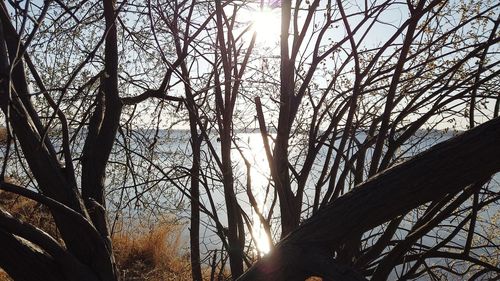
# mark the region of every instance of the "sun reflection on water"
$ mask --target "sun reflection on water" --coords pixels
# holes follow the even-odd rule
[[[249,145],[242,152],[251,165],[250,171],[252,192],[258,207],[259,212],[265,217],[266,217],[268,211],[267,207],[269,198],[266,198],[266,189],[268,188],[269,180],[269,168],[260,134],[245,134],[244,141]],[[256,254],[265,255],[270,251],[271,247],[269,237],[262,223],[258,214],[252,208],[251,212],[252,226],[252,236],[253,236],[256,248],[255,250]]]

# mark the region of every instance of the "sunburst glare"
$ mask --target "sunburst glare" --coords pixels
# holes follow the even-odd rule
[[[279,9],[268,6],[264,6],[264,7],[249,11],[249,15],[252,25],[251,30],[257,34],[257,43],[269,47],[275,45],[279,42],[280,30],[280,14]]]

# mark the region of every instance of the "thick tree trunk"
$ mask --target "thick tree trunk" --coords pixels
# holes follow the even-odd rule
[[[282,2],[281,13],[280,61],[280,101],[278,123],[276,141],[273,154],[274,158],[274,168],[276,172],[272,174],[276,187],[279,198],[280,206],[281,228],[281,238],[287,235],[298,226],[300,220],[301,202],[297,202],[292,191],[289,170],[288,151],[289,147],[290,129],[294,118],[292,113],[298,104],[295,103],[295,70],[294,61],[289,54],[295,50],[290,50],[289,41],[289,33],[292,16],[292,1],[287,0]]]
[[[346,269],[334,270],[333,249],[354,235],[358,235],[387,221],[395,218],[431,200],[438,200],[448,194],[457,192],[481,179],[488,178],[500,170],[500,117],[466,132],[461,135],[439,144],[408,161],[393,167],[375,176],[348,193],[331,203],[314,215],[277,245],[274,252],[257,263],[238,280],[292,280],[297,276],[344,274],[345,279],[359,280],[360,277]]]
[[[0,264],[5,267],[6,271],[17,280],[98,280],[115,281],[119,279],[115,266],[105,218],[103,192],[104,172],[109,154],[113,145],[121,111],[121,104],[118,94],[117,74],[118,64],[114,3],[112,1],[104,0],[104,16],[106,21],[105,60],[105,76],[102,88],[105,98],[105,111],[98,138],[100,149],[92,164],[98,173],[92,175],[92,185],[85,185],[83,193],[95,200],[97,209],[89,208],[94,212],[89,216],[78,190],[69,150],[65,156],[65,165],[61,164],[49,139],[31,100],[22,58],[18,52],[23,45],[8,16],[6,7],[2,6],[0,14],[1,27],[0,34],[0,74],[3,78],[0,89],[0,106],[16,135],[30,169],[43,195],[66,206],[76,213],[82,216],[82,220],[76,220],[66,213],[49,206],[64,243],[66,256],[57,258],[52,253],[46,254],[39,249],[45,249],[43,243],[27,239],[25,233],[5,232],[14,225],[14,221],[4,221],[0,231],[4,231],[0,243]],[[69,264],[65,261],[65,257],[75,258],[86,269],[79,271],[72,266],[77,263]],[[24,268],[12,263],[23,261]],[[31,243],[17,239],[21,236]],[[39,81],[40,87],[44,89],[43,82]],[[65,119],[59,115],[62,124]],[[63,135],[69,133],[63,129]],[[30,265],[27,271],[26,264]],[[30,245],[35,243],[38,247]]]
[[[47,255],[39,253],[27,245],[20,242],[15,236],[0,229],[0,240],[5,241],[2,244],[2,251],[5,251],[9,253],[9,258],[5,255],[0,255],[0,263],[3,269],[7,271],[15,281],[20,281],[45,280],[50,281],[54,281],[65,280],[62,273],[57,267],[56,263]]]

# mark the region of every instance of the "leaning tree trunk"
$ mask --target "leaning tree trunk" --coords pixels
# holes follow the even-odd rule
[[[455,193],[478,181],[492,176],[500,170],[500,118],[496,118],[447,141],[443,142],[405,162],[395,166],[377,175],[363,183],[353,190],[328,205],[305,222],[277,245],[274,252],[258,262],[241,277],[239,281],[254,280],[302,280],[306,277],[314,275],[335,280],[363,280],[362,276],[339,264],[332,258],[334,249],[354,235],[358,235],[387,221],[395,218],[431,200],[437,200],[451,193]]]

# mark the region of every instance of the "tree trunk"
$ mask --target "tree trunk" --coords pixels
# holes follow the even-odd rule
[[[199,180],[200,168],[201,135],[200,137],[197,132],[195,118],[194,114],[190,112],[191,139],[192,155],[191,179],[190,193],[191,197],[191,210],[190,233],[190,255],[193,281],[202,281],[201,265],[200,260],[200,202]]]
[[[0,265],[4,266],[7,272],[17,280],[90,280],[115,281],[119,279],[115,266],[109,237],[107,231],[104,208],[104,200],[99,197],[104,190],[101,184],[93,185],[96,202],[94,206],[99,208],[90,218],[79,193],[69,151],[66,152],[64,165],[60,163],[49,138],[31,101],[23,60],[29,61],[27,55],[20,57],[18,52],[24,47],[9,18],[6,7],[2,5],[0,16],[1,25],[0,36],[0,76],[9,79],[2,79],[0,90],[0,106],[16,135],[30,169],[43,195],[70,209],[81,216],[81,220],[76,220],[66,212],[61,212],[52,206],[49,206],[56,225],[64,242],[63,252],[68,256],[56,258],[52,253],[47,254],[39,249],[45,249],[43,243],[26,239],[23,232],[27,228],[17,223],[19,233],[8,233],[4,230],[17,224],[13,220],[4,224],[0,231],[4,231],[0,240]],[[111,148],[114,142],[121,111],[121,102],[118,95],[117,73],[118,63],[114,5],[112,1],[104,0],[104,15],[106,22],[105,57],[105,77],[102,89],[105,96],[106,109],[99,137],[101,149],[99,157],[94,163],[101,174],[92,179],[96,182],[104,182],[104,171]],[[65,261],[67,257],[75,258],[86,270],[80,271],[74,267],[76,262],[70,264]],[[12,263],[20,261],[29,264],[29,270]],[[44,89],[43,82],[39,81],[40,87]],[[15,237],[25,238],[29,243]],[[82,276],[81,271],[87,275]],[[65,278],[56,277],[61,275]]]
[[[243,227],[242,220],[234,189],[234,185],[233,172],[231,160],[231,137],[228,129],[228,134],[221,137],[221,151],[223,167],[222,167],[224,191],[228,223],[228,229],[227,233],[229,250],[228,251],[232,277],[236,278],[243,274],[243,256],[244,236],[241,236],[242,228]]]

